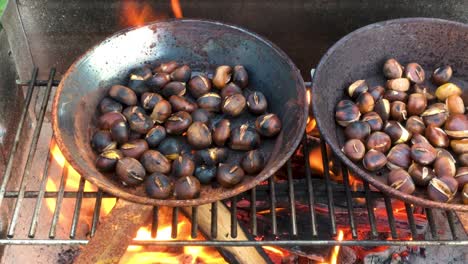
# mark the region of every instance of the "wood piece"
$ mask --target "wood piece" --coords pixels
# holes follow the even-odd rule
[[[132,241],[135,236],[137,231],[143,224],[147,222],[152,213],[152,206],[132,203],[121,199],[119,199],[115,206],[107,217],[106,221],[100,224],[94,236],[84,248],[81,253],[73,263],[78,264],[101,263],[101,264],[110,263],[118,263],[120,259],[126,251],[128,246]]]
[[[227,207],[221,202],[217,202],[218,212],[217,226],[218,230],[216,240],[228,240],[232,241],[239,240],[248,240],[248,237],[239,224],[237,224],[237,237],[233,239],[230,235],[231,231],[231,213]],[[233,255],[239,263],[257,263],[255,264],[269,263],[255,247],[221,247]],[[198,214],[197,218],[198,224],[198,228],[205,234],[211,234],[211,204],[198,206]],[[191,217],[192,213],[191,207],[183,207],[182,209],[187,216]]]

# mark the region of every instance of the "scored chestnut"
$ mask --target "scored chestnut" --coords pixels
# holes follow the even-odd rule
[[[359,111],[363,114],[373,111],[375,102],[373,97],[370,93],[366,92],[364,92],[360,94],[356,100],[356,104],[359,109]]]
[[[113,171],[115,168],[118,160],[123,158],[123,154],[119,150],[113,149],[105,151],[99,155],[96,161],[96,168],[100,171],[106,172]]]
[[[435,173],[438,178],[445,177],[454,177],[456,173],[456,168],[455,161],[452,159],[448,157],[444,156],[439,156],[435,161],[433,166],[434,170]]]
[[[390,102],[399,101],[406,102],[408,99],[408,95],[406,92],[402,92],[393,90],[388,90],[384,92],[383,98],[388,100]]]
[[[445,102],[446,105],[449,113],[452,114],[464,114],[465,112],[465,106],[462,98],[458,95],[454,94],[455,95],[448,96]]]
[[[208,111],[208,110],[200,108],[197,109],[191,113],[193,123],[194,122],[201,122],[207,124],[205,125],[210,125],[210,120],[213,115],[213,113]]]
[[[195,160],[197,164],[203,164],[209,166],[215,166],[219,163],[220,163],[224,162],[227,158],[228,156],[228,152],[226,148],[208,148],[210,149],[205,149],[196,151],[194,157],[195,155]]]
[[[244,110],[246,105],[246,101],[245,97],[241,94],[234,94],[225,98],[222,104],[222,111],[223,113],[233,117],[239,116],[243,111]]]
[[[145,82],[146,85],[152,89],[152,91],[159,92],[160,92],[163,87],[171,81],[170,74],[166,73],[157,73],[155,74],[147,80]]]
[[[406,122],[406,129],[413,134],[419,134],[424,133],[425,128],[426,128],[424,123],[422,119],[418,116],[410,116]]]
[[[391,170],[400,169],[407,169],[410,165],[412,160],[411,157],[411,150],[409,146],[405,144],[398,144],[391,148],[388,154],[387,155],[387,162],[386,166]]]
[[[172,166],[172,176],[176,177],[189,176],[193,175],[195,168],[195,164],[194,162],[189,156],[185,155],[180,155],[177,159],[173,161]]]
[[[171,104],[167,101],[165,100],[161,100],[155,105],[151,114],[151,119],[155,122],[161,124],[163,123],[171,116],[172,112],[172,108]]]
[[[444,177],[440,178],[434,177],[429,183],[427,191],[428,195],[432,200],[440,202],[448,202],[452,200],[456,193],[458,188],[458,182],[452,177]]]
[[[201,188],[200,183],[198,179],[192,176],[184,176],[180,178],[175,182],[174,191],[174,196],[178,199],[190,199],[197,198],[200,194],[200,190]]]
[[[415,145],[413,144],[424,143],[430,145],[430,143],[423,135],[419,134],[414,134],[411,138],[411,144],[412,144]]]
[[[244,88],[247,87],[248,83],[248,74],[244,66],[240,65],[236,65],[235,67],[234,65],[232,79],[233,83],[237,84],[240,88]]]
[[[268,137],[273,137],[277,135],[281,130],[282,126],[281,122],[277,115],[273,114],[264,114],[266,115],[259,116],[256,120],[255,125],[257,132],[263,136]]]
[[[173,111],[177,112],[178,111],[185,111],[190,113],[194,111],[198,108],[197,104],[188,100],[187,98],[180,96],[176,95],[172,95],[169,99],[169,101],[172,107]]]
[[[192,120],[191,116],[188,112],[184,111],[180,111],[173,114],[166,120],[165,124],[166,132],[169,134],[180,135],[186,131],[192,122]]]
[[[362,162],[365,169],[369,170],[370,171],[376,171],[382,168],[386,165],[387,161],[387,159],[385,155],[381,152],[373,149],[370,149],[365,155]]]
[[[186,135],[188,143],[193,147],[197,149],[200,149],[209,147],[212,143],[212,137],[211,132],[207,125],[201,122],[193,122],[189,127]]]
[[[352,101],[348,100],[343,100],[338,103],[336,107],[335,118],[338,124],[344,127],[348,126],[351,123],[356,121],[360,119],[361,114],[358,107]]]
[[[230,121],[226,119],[222,119],[217,123],[213,129],[213,139],[214,143],[218,146],[224,146],[228,139],[229,139],[231,130]]]
[[[458,182],[460,188],[464,188],[462,187],[468,184],[468,167],[459,167],[456,172],[455,176],[454,176],[455,178]]]
[[[146,92],[141,95],[141,104],[144,109],[148,110],[152,110],[157,103],[162,100],[163,100],[163,97],[160,95],[156,93],[154,93]]]
[[[223,65],[216,68],[215,73],[213,77],[213,84],[216,88],[221,89],[225,87],[227,83],[229,83],[231,79],[232,75],[232,69],[231,67],[226,65]]]
[[[448,65],[444,65],[434,70],[433,74],[432,75],[432,80],[435,84],[440,85],[447,83],[451,79],[453,72],[452,68]]]
[[[428,102],[433,100],[437,98],[435,96],[433,93],[432,94],[430,90],[427,86],[420,84],[414,84],[413,87],[413,92],[415,93],[419,93],[423,94],[426,98]]]
[[[375,112],[368,112],[370,113],[366,113],[362,118],[362,121],[368,123],[372,132],[376,131],[380,131],[383,127],[383,122],[380,116],[380,115]]]
[[[146,81],[152,76],[152,73],[150,69],[146,67],[141,67],[143,68],[138,68],[132,71],[132,72],[129,77],[128,84],[127,86],[131,89],[138,95],[139,95],[150,90],[149,89],[146,85]]]
[[[150,68],[146,65],[143,65],[145,66],[135,68],[131,70],[129,74],[130,80],[145,80],[149,79],[152,75],[152,72]]]
[[[379,85],[377,86],[375,86],[369,89],[368,91],[371,95],[373,97],[374,101],[376,101],[383,97],[385,92],[385,88],[383,86]]]
[[[200,108],[205,109],[209,111],[216,112],[220,112],[221,108],[221,96],[216,93],[207,93],[197,99],[197,103]]]
[[[417,63],[409,63],[405,68],[404,72],[404,76],[410,81],[413,83],[415,83],[419,84],[424,82],[425,78],[425,72],[423,68]]]
[[[220,164],[218,167],[216,178],[217,178],[217,182],[222,186],[228,188],[232,187],[236,185],[242,181],[245,175],[245,174],[242,168],[237,165],[224,164]]]
[[[181,96],[185,95],[186,91],[186,87],[185,83],[181,82],[173,81],[164,86],[161,92],[162,95],[166,98],[168,98],[173,95],[177,95]]]
[[[146,173],[144,168],[139,161],[133,158],[129,157],[125,157],[118,160],[115,171],[116,175],[122,182],[123,185],[128,186],[135,186],[141,184],[145,179]]]
[[[385,99],[386,98],[382,98],[376,102],[374,107],[374,111],[380,116],[383,122],[385,122],[389,119],[390,115],[390,104],[389,100]],[[359,116],[356,118],[359,119]],[[355,121],[357,120],[352,120]]]
[[[160,152],[170,160],[175,160],[178,158],[182,151],[182,147],[181,143],[177,139],[169,137],[162,140],[159,145],[157,149]]]
[[[129,129],[127,123],[124,121],[118,121],[113,124],[110,131],[113,139],[114,140],[119,144],[122,144],[128,141],[129,139]]]
[[[260,144],[260,137],[258,133],[257,133],[255,129],[253,129],[246,124],[242,124],[242,125],[231,130],[230,147],[234,150],[251,150],[257,148]]]
[[[174,71],[178,66],[177,62],[175,61],[170,61],[168,62],[162,63],[158,66],[153,69],[153,72],[158,73],[170,73]]]
[[[250,112],[254,114],[263,114],[267,109],[268,105],[266,97],[260,92],[256,91],[248,95],[247,100],[247,106]]]
[[[407,106],[407,110],[409,115],[419,115],[423,113],[427,106],[427,101],[426,97],[422,94],[418,93],[414,93],[409,96]]]
[[[135,139],[137,140],[132,140],[124,144],[120,147],[120,149],[124,156],[129,157],[136,158],[134,159],[139,159],[140,157],[149,147],[146,141],[142,139]]]
[[[450,141],[450,145],[454,153],[459,154],[468,153],[468,138],[463,138],[465,139],[455,140],[455,139]]]
[[[195,170],[195,177],[197,177],[200,182],[200,183],[205,184],[212,182],[212,181],[216,176],[217,168],[214,166],[208,167],[210,166],[201,165],[203,166],[198,166]]]
[[[188,65],[184,65],[177,68],[172,72],[170,74],[171,79],[174,81],[176,81],[186,83],[190,79],[192,71],[190,67]]]
[[[390,137],[391,141],[395,144],[404,143],[408,141],[411,137],[412,136],[410,132],[405,128],[402,126],[400,122],[394,121],[388,121],[385,126],[384,129],[385,133]]]
[[[461,88],[455,84],[453,83],[445,83],[437,88],[435,92],[435,96],[441,101],[445,101],[449,96],[453,95],[457,95],[461,96],[462,94],[463,93]]]
[[[433,146],[438,147],[445,148],[449,146],[449,140],[448,136],[445,132],[445,131],[440,128],[433,125],[429,125],[425,130],[425,136]]]
[[[105,114],[104,114],[99,117],[98,123],[98,127],[103,130],[109,130],[115,122],[125,122],[126,120],[125,116],[118,112],[109,112]]]
[[[393,188],[400,191],[408,194],[412,194],[415,190],[415,185],[411,177],[408,172],[403,169],[395,169],[390,172],[388,176],[388,184]]]
[[[390,108],[390,117],[395,120],[400,122],[407,119],[408,114],[406,108],[406,104],[403,102],[399,101],[395,101],[391,103]]]
[[[220,95],[222,99],[224,99],[229,96],[236,94],[242,94],[242,90],[237,84],[230,82],[232,83],[229,83],[221,90]]]
[[[347,90],[348,94],[351,98],[355,99],[362,93],[367,92],[369,88],[367,82],[364,80],[357,80],[350,85]]]
[[[384,63],[383,68],[383,72],[384,76],[388,79],[394,79],[401,78],[403,74],[403,68],[399,62],[393,58],[390,58]]]
[[[102,115],[103,114],[110,112],[121,112],[123,108],[122,104],[113,99],[108,97],[104,97],[99,104],[99,109]]]
[[[158,151],[154,150],[146,150],[141,156],[140,161],[143,166],[146,170],[146,171],[150,173],[159,172],[165,174],[169,173],[171,170],[171,163],[163,154]]]
[[[411,148],[411,158],[416,162],[422,165],[428,165],[430,164],[436,159],[437,155],[436,149],[431,146],[430,144],[424,143],[415,143]]]
[[[445,104],[441,103],[437,103],[430,105],[421,115],[421,116],[426,126],[433,125],[438,127],[442,126],[445,122],[448,116],[448,111]]]
[[[395,91],[404,92],[408,91],[410,87],[410,81],[406,78],[399,78],[395,79],[387,80],[386,85],[387,88]]]
[[[129,120],[131,116],[136,113],[146,114],[145,110],[142,107],[138,106],[129,106],[125,108],[122,113],[128,121],[128,118]]]
[[[364,121],[356,121],[347,126],[344,131],[344,134],[347,139],[358,139],[364,141],[369,136],[371,132],[371,129],[370,124]]]
[[[192,78],[188,83],[188,88],[190,93],[194,98],[198,98],[207,93],[211,90],[211,82],[209,78],[207,76],[203,75],[197,75]]]
[[[165,199],[169,197],[172,193],[173,187],[172,181],[166,175],[156,172],[157,173],[153,173],[146,178],[145,183],[145,190],[147,195],[152,198],[159,199]]]
[[[133,113],[128,120],[129,126],[130,124],[130,129],[136,132],[141,134],[145,134],[153,127],[154,123],[154,122],[150,117],[145,114],[139,113]]]
[[[164,127],[159,125],[157,125],[155,126],[149,130],[145,137],[145,139],[147,142],[149,146],[149,147],[154,148],[158,146],[166,136],[166,131]]]
[[[448,117],[446,121],[444,126],[446,134],[450,137],[453,138],[457,139],[466,138],[468,137],[468,119],[466,115],[462,114],[453,114]]]
[[[138,104],[137,103],[137,97],[134,91],[131,89],[122,85],[113,85],[110,89],[108,95],[117,101],[124,104],[129,106]]]
[[[366,152],[365,146],[364,145],[361,140],[357,139],[351,139],[346,142],[342,149],[343,153],[351,160],[354,162],[358,162],[358,161],[362,160]]]
[[[408,170],[408,172],[411,176],[415,184],[419,186],[427,186],[431,180],[435,177],[435,175],[433,171],[430,167],[424,166],[417,163],[412,163]]]
[[[371,133],[366,142],[366,148],[369,150],[375,150],[380,152],[385,153],[390,149],[391,145],[391,141],[390,137],[386,134],[382,132],[378,131]]]
[[[251,150],[244,155],[241,161],[241,166],[244,171],[248,174],[253,175],[259,172],[264,168],[265,164],[265,160],[263,155],[260,150]],[[362,146],[363,148],[364,150],[364,146]]]
[[[112,137],[110,132],[105,130],[99,130],[101,131],[96,131],[93,135],[91,142],[92,148],[99,153],[100,153],[107,150],[115,149],[117,146],[117,142],[113,141]]]

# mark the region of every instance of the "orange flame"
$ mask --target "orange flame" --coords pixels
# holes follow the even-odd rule
[[[179,0],[171,0],[171,7],[175,18],[183,18],[183,15],[181,7]]]
[[[121,10],[120,20],[120,24],[124,26],[141,26],[150,21],[156,20],[158,17],[153,11],[151,5],[145,2],[140,2],[128,0],[121,1],[121,5],[120,12]]]
[[[332,264],[336,264],[337,263],[338,255],[340,250],[340,246],[336,245],[338,246],[334,246],[332,253],[332,255],[330,259],[330,263]],[[344,233],[343,230],[339,230],[337,241],[342,241],[344,237]]]

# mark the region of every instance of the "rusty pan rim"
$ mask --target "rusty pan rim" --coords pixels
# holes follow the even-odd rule
[[[384,193],[404,201],[427,208],[437,208],[447,210],[464,211],[468,211],[468,205],[438,202],[404,193],[393,188],[377,180],[370,174],[358,166],[344,155],[339,145],[331,142],[330,135],[322,134],[322,137],[332,150],[335,155],[353,172]],[[362,27],[346,35],[333,45],[322,57],[316,69],[315,74],[319,75],[323,66],[325,64],[329,57],[333,56],[334,52],[342,47],[348,40],[362,32],[369,31],[378,28],[384,27],[388,25],[397,24],[421,22],[432,24],[449,24],[455,26],[464,27],[468,28],[468,25],[460,22],[452,21],[443,19],[431,18],[415,17],[413,18],[405,18],[389,20],[375,23]],[[312,108],[317,124],[317,125],[320,132],[326,122],[336,122],[333,120],[329,120],[326,118],[322,118],[319,113],[315,110],[314,106],[318,96],[312,96]],[[315,79],[317,78],[312,78],[312,94],[318,94],[324,91],[318,88]]]
[[[172,25],[176,25],[188,23],[205,23],[230,28],[251,36],[264,44],[270,48],[281,58],[287,63],[290,68],[290,73],[296,83],[296,87],[301,87],[304,89],[299,89],[299,98],[305,98],[306,90],[304,82],[299,70],[286,53],[275,44],[263,37],[255,33],[241,27],[216,21],[203,19],[167,19],[147,23],[142,26],[131,27],[118,31],[92,47],[76,59],[63,76],[55,94],[52,106],[52,126],[56,143],[69,164],[81,175],[88,181],[104,191],[117,197],[140,204],[159,206],[180,207],[202,205],[230,198],[248,190],[253,188],[273,175],[278,170],[282,167],[295,151],[302,139],[304,133],[297,133],[292,139],[291,149],[284,153],[283,157],[277,162],[267,171],[263,170],[251,181],[247,184],[241,184],[218,195],[213,197],[206,197],[188,200],[177,200],[173,199],[167,200],[155,199],[144,196],[135,195],[109,186],[92,175],[88,174],[79,163],[75,161],[61,135],[60,129],[58,125],[58,105],[60,96],[64,88],[64,80],[75,71],[78,65],[89,58],[90,54],[102,44],[136,29],[144,27],[157,27],[162,24]],[[309,103],[304,99],[303,109],[298,124],[300,131],[305,131],[306,124],[306,120],[309,110]]]

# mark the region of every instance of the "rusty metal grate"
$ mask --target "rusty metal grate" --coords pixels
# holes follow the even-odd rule
[[[348,171],[343,167],[343,184],[332,184],[330,177],[328,156],[323,154],[324,179],[312,178],[308,158],[304,158],[305,180],[299,183],[294,180],[291,159],[286,163],[287,182],[281,184],[289,202],[290,226],[288,231],[292,239],[284,240],[271,239],[267,240],[220,241],[212,238],[217,237],[217,203],[211,204],[211,234],[206,234],[209,240],[177,240],[165,241],[143,240],[133,241],[133,245],[156,245],[177,246],[192,245],[217,246],[304,245],[312,246],[347,245],[371,246],[410,245],[430,246],[441,245],[464,246],[468,245],[468,240],[459,240],[455,230],[455,216],[453,211],[445,211],[453,239],[440,240],[431,208],[426,208],[425,213],[430,229],[431,239],[416,240],[416,226],[412,206],[405,204],[409,228],[414,238],[411,240],[398,238],[391,198],[382,193],[372,192],[368,184],[364,182],[364,191],[351,191]],[[77,191],[65,191],[66,179],[66,168],[62,174],[58,191],[46,191],[47,174],[52,156],[46,158],[39,189],[35,190],[27,190],[25,179],[31,176],[31,165],[34,159],[44,159],[35,153],[50,95],[59,82],[54,80],[55,70],[50,70],[49,80],[37,80],[38,69],[34,68],[30,82],[18,84],[18,88],[27,87],[27,93],[11,153],[0,185],[0,206],[5,206],[5,200],[15,201],[12,212],[8,217],[8,225],[6,237],[0,238],[0,245],[60,245],[87,244],[87,239],[75,239],[83,199],[94,199],[95,203],[90,230],[90,237],[94,234],[99,222],[102,198],[113,197],[101,191],[84,192],[85,181],[82,177]],[[267,185],[262,185],[230,199],[231,204],[235,204],[240,199],[250,199],[250,235],[258,236],[256,200],[261,188],[264,196],[268,192],[270,204],[271,229],[274,236],[285,231],[278,228],[276,208],[277,200],[278,183],[270,179]],[[20,142],[20,137],[30,106],[34,89],[46,89],[42,99],[37,101],[41,105],[23,173],[15,176],[13,167]],[[351,235],[350,239],[336,242],[337,229],[334,199],[337,195],[343,196],[346,202],[345,210],[348,214],[348,225]],[[69,231],[69,239],[56,239],[56,229],[62,204],[65,199],[74,199],[75,203],[72,221]],[[38,216],[44,201],[47,197],[56,199],[55,211],[53,212],[47,238],[37,238],[36,233],[39,221],[46,221]],[[354,217],[356,206],[353,201],[357,198],[365,200],[368,221],[371,231],[371,238],[359,239],[357,225]],[[391,236],[391,240],[379,238],[379,233],[372,203],[373,199],[383,199]],[[15,230],[24,204],[26,200],[35,204],[27,237],[17,236]],[[300,191],[305,194],[309,209],[307,217],[311,227],[306,230],[297,225],[296,196]],[[317,220],[316,199],[325,196],[327,201],[326,206],[330,224],[324,227]],[[236,206],[231,206],[231,236],[236,237],[237,227]],[[172,225],[172,237],[177,239],[178,233],[177,229],[179,208],[173,208]],[[197,236],[197,207],[192,207],[191,231],[192,237]],[[151,234],[155,236],[159,221],[158,207],[154,207]],[[7,189],[10,179],[20,177],[19,189]],[[302,147],[304,157],[309,157],[308,137],[304,135]],[[318,232],[324,228],[329,228],[330,239],[318,239]],[[307,240],[294,239],[299,233],[308,232],[313,239]],[[321,143],[321,154],[327,153],[325,144]],[[317,185],[326,188],[319,188],[323,191],[317,191]]]

